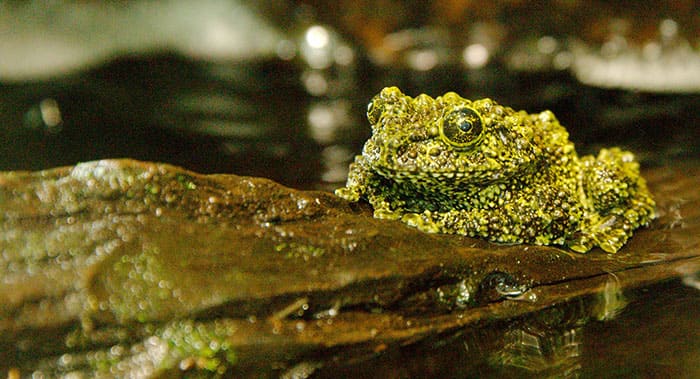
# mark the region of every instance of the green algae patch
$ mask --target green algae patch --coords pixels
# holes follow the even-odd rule
[[[91,349],[80,351],[80,347],[94,346],[97,341],[95,334],[81,332],[70,338],[70,352],[64,353],[55,361],[48,360],[40,363],[36,372],[51,375],[72,375],[116,377],[220,377],[236,365],[238,359],[229,339],[236,331],[239,326],[228,324],[225,319],[209,322],[196,322],[192,320],[178,320],[159,326],[150,325],[143,330],[146,335],[139,341],[128,343],[127,332],[104,333],[99,338],[105,339],[110,337],[118,342],[104,349]]]
[[[97,282],[103,286],[99,290],[93,286],[93,297],[95,292],[109,293],[96,301],[98,309],[111,309],[115,317],[122,322],[134,319],[140,322],[147,322],[157,314],[163,312],[172,313],[183,304],[177,304],[178,294],[175,287],[176,277],[164,267],[163,262],[158,256],[160,252],[159,247],[147,247],[141,251],[136,250],[136,254],[125,254],[117,257],[108,273],[100,277]]]
[[[325,250],[321,248],[311,245],[300,243],[293,242],[289,243],[284,243],[284,242],[274,246],[275,251],[281,253],[284,257],[289,258],[299,258],[307,261],[310,259],[320,257],[325,254]]]

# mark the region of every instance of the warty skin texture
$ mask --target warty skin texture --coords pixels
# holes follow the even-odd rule
[[[346,186],[335,191],[337,195],[351,201],[366,200],[374,207],[374,217],[400,220],[425,232],[458,234],[483,238],[500,243],[532,243],[542,245],[563,245],[577,252],[586,252],[595,246],[613,254],[622,247],[638,227],[648,225],[655,215],[655,204],[632,153],[616,148],[602,149],[597,156],[578,156],[566,130],[550,111],[531,114],[500,105],[491,99],[467,100],[452,91],[434,99],[423,94],[413,98],[403,94],[397,87],[387,87],[371,100],[367,115],[372,128],[372,135],[351,166]]]

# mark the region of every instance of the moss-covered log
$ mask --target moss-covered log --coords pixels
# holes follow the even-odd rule
[[[9,172],[0,174],[0,362],[0,370],[25,376],[38,369],[53,375],[72,372],[149,377],[182,374],[229,375],[241,370],[269,370],[275,367],[291,367],[302,360],[342,355],[347,349],[371,351],[391,343],[405,343],[455,329],[483,320],[515,317],[597,293],[640,286],[700,271],[700,167],[697,163],[653,169],[644,173],[658,204],[659,216],[649,228],[639,230],[621,251],[613,255],[596,250],[584,255],[552,247],[520,245],[505,246],[460,236],[423,233],[398,222],[373,219],[369,207],[348,203],[328,193],[292,190],[265,179],[224,175],[201,175],[172,166],[124,160],[107,160],[38,172]],[[590,314],[603,319],[614,305],[587,302]]]

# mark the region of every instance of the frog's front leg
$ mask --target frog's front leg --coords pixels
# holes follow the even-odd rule
[[[374,217],[385,219],[398,219],[402,216],[400,212],[393,211],[393,209],[400,208],[402,203],[394,204],[396,200],[389,199],[386,194],[391,192],[384,189],[391,184],[384,179],[371,169],[364,156],[358,155],[350,166],[346,186],[335,190],[335,195],[352,202],[357,202],[362,198],[368,201],[374,207]]]
[[[580,229],[566,244],[575,251],[584,252],[597,245],[607,252],[614,253],[618,251],[633,234],[633,230],[640,226],[648,225],[654,216],[655,204],[639,171],[639,164],[635,161],[632,153],[615,148],[601,150],[597,158],[590,156],[582,157],[582,182],[585,195],[594,211],[589,213],[585,216]]]
[[[508,204],[497,209],[484,209],[480,208],[466,209],[456,209],[440,212],[426,210],[421,213],[402,213],[400,220],[425,232],[457,234],[486,239],[493,242],[509,244],[516,243],[533,243],[541,245],[562,244],[564,240],[561,231],[564,223],[563,219],[553,220],[551,216],[534,210],[521,212],[512,204]]]
[[[361,196],[367,192],[367,186],[371,178],[374,174],[369,170],[364,157],[358,154],[355,158],[354,162],[350,164],[346,186],[335,190],[335,194],[340,197],[352,202],[355,202],[359,200]]]

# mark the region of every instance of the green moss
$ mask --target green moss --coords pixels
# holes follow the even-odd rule
[[[178,307],[178,298],[174,292],[176,284],[171,277],[170,270],[163,266],[162,258],[159,249],[155,247],[146,247],[138,253],[123,255],[115,262],[113,262],[112,270],[106,275],[101,284],[109,295],[98,308],[109,309],[119,320],[126,321],[135,319],[140,322],[146,322],[154,319],[164,310]]]
[[[227,368],[235,364],[237,360],[236,355],[226,338],[233,332],[223,324],[218,322],[206,323],[201,323],[190,320],[172,322],[159,333],[161,339],[167,341],[171,357],[161,363],[161,369],[171,369],[175,360],[180,365],[185,358],[192,362],[195,368],[222,374]]]
[[[207,322],[199,322],[192,320],[178,320],[157,328],[152,335],[133,345],[117,344],[106,350],[93,351],[83,354],[66,354],[59,359],[58,372],[82,372],[90,376],[107,375],[111,377],[195,377],[205,373],[204,377],[218,377],[237,364],[237,356],[228,339],[236,329],[222,320]]]
[[[198,187],[197,186],[194,182],[192,177],[188,175],[183,174],[179,174],[176,176],[176,180],[183,185],[186,189],[190,190],[194,190]]]
[[[308,259],[322,257],[325,253],[325,249],[311,245],[293,242],[289,243],[281,243],[274,246],[275,251],[283,254],[287,258],[300,258],[308,261]]]

